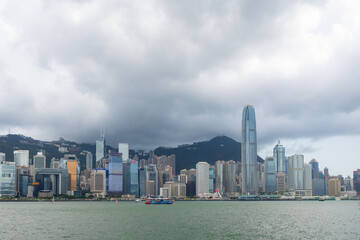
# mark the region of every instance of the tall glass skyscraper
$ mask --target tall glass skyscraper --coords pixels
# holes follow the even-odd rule
[[[242,144],[241,148],[242,152],[241,151],[242,171],[242,194],[249,194],[254,195],[258,194],[258,188],[257,165],[257,147],[256,128],[255,111],[252,105],[246,105],[243,110],[242,119]]]
[[[304,188],[304,156],[302,155],[296,154],[298,155],[293,155],[288,158],[288,188],[290,191],[299,190],[303,190]]]
[[[15,163],[13,162],[3,162],[1,163],[0,164],[0,197],[11,197],[15,196]]]
[[[123,167],[122,154],[114,152],[113,153],[109,153],[108,174],[108,193],[111,195],[119,195],[123,193]]]
[[[276,192],[277,191],[276,182],[276,168],[275,159],[272,157],[267,157],[265,160],[265,192],[272,193]]]
[[[96,142],[96,163],[97,167],[100,166],[101,159],[104,158],[105,154],[105,140],[104,136],[101,136]]]
[[[277,145],[274,147],[273,154],[275,161],[275,165],[277,173],[278,172],[285,172],[285,148],[280,144],[280,140]]]

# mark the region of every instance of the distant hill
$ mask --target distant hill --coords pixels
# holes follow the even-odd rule
[[[41,151],[45,151],[46,159],[46,166],[49,167],[51,159],[54,157],[58,159],[63,157],[66,154],[75,154],[80,161],[81,169],[85,169],[85,160],[86,160],[84,151],[90,151],[93,155],[93,164],[95,164],[95,153],[96,149],[95,144],[82,143],[78,143],[70,141],[65,140],[61,138],[56,141],[44,141],[36,140],[26,136],[20,135],[9,134],[9,135],[0,136],[0,152],[6,153],[6,161],[14,161],[13,151],[18,150],[29,150],[30,161],[37,152]],[[106,146],[107,152],[117,150],[109,146]],[[65,151],[59,151],[61,146]]]
[[[155,149],[154,152],[156,156],[166,155],[168,156],[172,154],[176,154],[176,169],[177,173],[182,169],[187,168],[185,169],[195,168],[197,162],[204,161],[214,165],[217,160],[222,160],[229,161],[227,160],[241,161],[241,144],[233,139],[226,136],[219,136],[210,140],[201,142],[197,142],[190,145],[190,144],[179,145],[179,146],[175,148],[161,147]],[[258,162],[265,162],[262,158],[258,156]]]

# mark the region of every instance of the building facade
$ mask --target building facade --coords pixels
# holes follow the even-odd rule
[[[8,162],[2,161],[4,162],[0,162],[0,197],[14,197],[16,193],[15,192],[15,163],[13,162]]]
[[[274,158],[275,157],[267,157],[265,160],[265,192],[270,193],[275,193],[277,189],[276,184],[276,162]]]
[[[259,187],[257,172],[257,145],[256,126],[255,111],[252,105],[248,105],[244,107],[242,115],[242,142],[241,146],[242,176],[242,194],[246,195],[247,194],[255,195],[258,194],[258,185]]]
[[[206,194],[209,193],[209,174],[210,176],[209,169],[209,164],[206,162],[198,162],[196,165],[196,195],[199,196],[202,194]]]

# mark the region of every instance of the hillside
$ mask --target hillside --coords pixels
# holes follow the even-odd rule
[[[166,155],[168,156],[172,154],[176,154],[176,169],[178,173],[182,169],[187,168],[185,169],[195,168],[196,163],[200,161],[204,161],[214,165],[217,160],[228,160],[241,161],[241,144],[233,139],[225,136],[219,136],[210,140],[201,142],[197,142],[190,145],[180,145],[176,148],[158,147],[154,152],[156,156]],[[263,162],[264,160],[258,156],[258,162]]]

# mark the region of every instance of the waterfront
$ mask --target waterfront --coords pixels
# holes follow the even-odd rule
[[[0,202],[0,234],[2,239],[158,239],[359,239],[360,233],[359,223],[360,219],[360,201],[293,201],[279,202],[265,201],[259,202],[221,201],[217,202],[191,201],[177,201],[174,205],[164,206],[147,206],[143,203],[127,202],[78,202]]]

